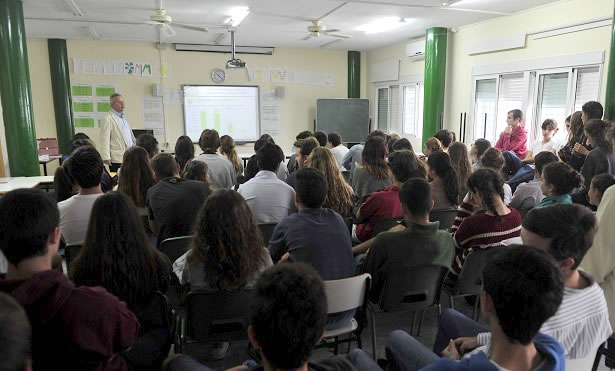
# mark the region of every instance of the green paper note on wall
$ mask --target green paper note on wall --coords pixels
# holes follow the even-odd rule
[[[72,96],[84,96],[91,97],[92,95],[92,86],[90,85],[73,85],[72,88]]]
[[[101,113],[102,112],[109,112],[111,109],[111,105],[109,101],[102,102],[98,101],[100,102],[97,102],[97,112]]]
[[[85,118],[75,118],[75,127],[86,128],[94,128],[95,126],[95,119],[93,118],[83,117]]]
[[[94,110],[94,106],[93,102],[73,102],[73,111],[78,113],[79,112],[91,113],[95,112]]]
[[[115,88],[113,87],[101,87],[97,86],[96,89],[96,96],[99,97],[108,97],[115,93]]]

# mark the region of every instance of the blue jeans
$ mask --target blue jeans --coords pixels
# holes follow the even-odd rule
[[[436,355],[441,355],[442,350],[446,348],[449,343],[450,339],[455,339],[461,337],[471,337],[483,332],[488,332],[489,329],[459,312],[455,310],[446,308],[440,318],[438,330],[435,341],[433,351]]]
[[[347,359],[353,364],[358,371],[382,371],[379,365],[366,353],[360,349],[354,349],[347,355]]]
[[[395,330],[388,338],[386,344],[386,354],[390,369],[405,371],[412,371],[419,370],[428,365],[439,357],[416,339],[405,332],[400,330]]]
[[[514,152],[507,151],[502,153],[506,161],[505,166],[503,170],[509,177],[507,182],[510,186],[513,193],[519,184],[531,181],[534,177],[534,169],[529,165],[523,163],[517,156]]]

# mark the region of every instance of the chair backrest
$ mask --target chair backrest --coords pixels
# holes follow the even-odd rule
[[[64,254],[67,266],[71,263],[73,259],[74,259],[78,256],[81,251],[82,245],[70,245],[65,247]]]
[[[259,224],[258,227],[261,233],[263,240],[265,246],[268,246],[270,240],[273,234],[273,232],[277,224]]]
[[[168,257],[171,263],[172,263],[188,251],[190,243],[194,236],[183,236],[181,237],[175,237],[166,239],[160,243],[159,250]]]
[[[482,272],[486,263],[488,255],[490,254],[492,249],[477,249],[473,251],[466,257],[457,281],[455,292],[456,295],[476,295],[480,294],[482,287]]]
[[[361,307],[366,303],[365,300],[369,289],[371,278],[369,274],[365,273],[361,275],[343,279],[326,281],[325,280],[324,285],[328,306],[328,314],[337,313],[354,309]]]
[[[523,200],[517,209],[520,214],[523,219],[527,213],[536,205],[536,200],[532,197],[528,197],[524,199]]]
[[[246,339],[252,301],[253,290],[248,289],[233,291],[213,291],[207,290],[190,292],[186,298],[186,334],[189,339],[201,342],[220,342]]]
[[[403,217],[397,217],[399,218],[394,218],[380,221],[375,224],[372,236],[374,237],[378,235],[379,233],[388,231],[388,230],[397,225],[402,221],[403,221]]]
[[[453,225],[459,209],[453,208],[449,209],[435,210],[430,211],[430,221],[432,222],[439,221],[439,229],[449,231]]]
[[[448,268],[437,265],[424,265],[412,266],[403,265],[390,268],[385,281],[384,288],[380,300],[380,307],[387,312],[418,310],[426,308],[434,304],[439,302],[441,289],[444,278]]]
[[[598,348],[591,350],[584,358],[571,359],[565,358],[565,370],[591,370],[595,359]]]
[[[144,332],[153,329],[160,328],[164,328],[171,331],[172,314],[169,306],[167,297],[161,292],[158,290],[152,299],[139,313],[135,313],[139,319],[141,326],[141,331]]]

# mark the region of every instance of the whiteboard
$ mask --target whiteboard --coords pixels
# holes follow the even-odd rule
[[[185,135],[189,136],[197,144],[204,129],[214,129],[221,135],[229,135],[237,142],[249,142],[256,141],[260,136],[259,86],[201,85],[183,85],[184,99],[184,119]]]

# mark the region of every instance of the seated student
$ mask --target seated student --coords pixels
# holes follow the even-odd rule
[[[2,361],[2,370],[7,371],[32,371],[32,355],[31,350],[32,330],[26,314],[23,308],[11,296],[0,292],[0,344],[3,344],[0,348],[0,358]]]
[[[323,131],[316,131],[315,133],[314,131],[313,137],[318,141],[320,146],[325,147],[327,147],[328,142],[328,138],[327,133],[326,133]]]
[[[11,295],[24,307],[33,329],[32,348],[33,369],[49,370],[53,369],[96,370],[127,370],[124,358],[116,356],[133,345],[139,333],[139,322],[125,304],[102,288],[75,287],[62,272],[50,269],[52,258],[57,252],[60,239],[59,221],[60,217],[57,206],[44,192],[31,189],[18,189],[5,194],[0,200],[0,249],[9,261],[7,277],[0,282],[0,291]],[[95,179],[100,180],[100,172]]]
[[[444,129],[439,131],[434,134],[434,138],[438,139],[441,143],[442,151],[447,152],[449,147],[453,142],[453,133],[448,130]]]
[[[182,173],[187,164],[191,162],[194,158],[194,145],[191,138],[188,136],[180,136],[177,141],[175,147],[175,160],[179,165]]]
[[[592,180],[588,194],[588,201],[592,206],[599,207],[602,200],[603,196],[607,189],[614,185],[615,185],[615,176],[607,173],[603,173],[595,176]]]
[[[307,161],[309,157],[314,149],[320,146],[317,140],[313,137],[309,137],[302,140],[295,141],[294,145],[296,148],[296,152],[295,156],[296,160],[296,170],[305,166],[307,166]],[[290,174],[286,180],[286,183],[294,189],[296,188],[296,175],[297,174],[293,175],[296,171]]]
[[[139,135],[136,139],[136,146],[144,148],[147,151],[148,157],[151,160],[155,155],[159,153],[159,144],[157,140],[153,135],[144,133]]]
[[[541,191],[546,197],[534,207],[538,208],[557,203],[572,203],[572,199],[570,195],[574,188],[578,187],[582,184],[582,179],[579,173],[565,164],[560,162],[553,162],[545,166],[541,174]]]
[[[360,200],[370,195],[375,192],[389,187],[391,183],[389,176],[388,168],[385,160],[386,156],[386,145],[385,140],[377,136],[371,136],[366,142],[363,150],[361,163],[355,169],[352,179],[352,186],[355,196]]]
[[[438,152],[443,151],[441,142],[437,139],[437,138],[434,137],[430,138],[425,142],[424,149],[423,153],[425,158],[429,157],[432,154]]]
[[[287,168],[289,173],[289,176],[295,171],[298,169],[297,164],[297,158],[296,153],[295,155],[291,155],[289,160],[287,164]],[[299,140],[305,139],[312,136],[312,132],[310,131],[301,131],[296,137],[296,141],[301,141]],[[295,146],[295,150],[297,149]]]
[[[526,198],[532,198],[533,202],[532,206],[534,206],[541,202],[545,197],[541,189],[541,175],[544,168],[547,164],[554,162],[558,162],[557,156],[553,153],[549,151],[543,151],[535,156],[535,172],[534,179],[526,183],[522,183],[517,187],[509,204],[509,207],[518,208]]]
[[[58,166],[54,174],[53,188],[54,190],[54,196],[57,202],[61,202],[73,196],[79,192],[79,188],[75,182],[68,173],[69,158],[63,162],[63,165]]]
[[[320,341],[325,329],[327,310],[327,301],[322,280],[314,269],[303,263],[283,263],[266,270],[260,277],[256,285],[247,337],[251,344],[262,355],[262,364],[252,369],[259,371],[288,370],[327,370],[350,371],[356,370],[345,357],[339,356],[328,357],[317,361],[308,361],[311,351]],[[186,355],[178,355],[170,360],[164,371],[210,371],[210,369]],[[249,367],[241,365],[232,369],[246,369]]]
[[[554,315],[545,321],[540,330],[541,333],[552,336],[563,346],[567,358],[572,359],[584,358],[596,350],[612,333],[609,321],[607,305],[603,291],[590,275],[581,270],[579,265],[592,244],[597,227],[596,218],[589,209],[580,205],[560,204],[530,211],[523,221],[522,238],[524,244],[541,250],[552,256],[557,262],[564,281],[563,301]],[[455,311],[447,309],[441,318],[438,332],[434,346],[434,353],[439,354],[448,344],[450,339],[454,339],[457,346],[463,352],[467,352],[479,346],[484,350],[489,348],[491,336],[487,328]]]
[[[223,189],[228,189],[236,184],[236,174],[233,165],[228,159],[223,156],[218,154],[217,151],[221,144],[218,132],[212,129],[205,129],[202,133],[199,142],[199,144],[204,153],[194,158],[194,161],[200,161],[204,162],[208,165],[209,177],[214,190]]]
[[[399,198],[399,187],[413,175],[413,171],[419,168],[418,161],[413,153],[406,151],[392,153],[389,157],[387,163],[389,179],[392,185],[381,191],[373,193],[361,207],[358,213],[359,224],[357,225],[354,233],[359,241],[366,241],[371,238],[376,224],[381,221],[402,217],[402,210]]]
[[[615,174],[615,156],[612,145],[606,137],[606,133],[611,126],[615,126],[615,123],[599,120],[591,120],[585,124],[585,133],[588,143],[594,148],[588,153],[580,172],[585,181],[585,188],[589,189],[591,181],[595,175],[604,173]]]
[[[430,179],[431,191],[434,203],[433,209],[438,210],[456,208],[459,200],[460,189],[456,172],[452,166],[449,155],[445,152],[435,152],[428,157],[429,175]]]
[[[70,143],[70,153],[72,154],[77,149],[84,146],[90,146],[96,148],[94,142],[88,138],[81,137],[86,135],[82,133],[77,133],[73,138]],[[114,181],[113,180],[106,168],[104,168],[103,173],[101,177],[101,188],[103,192],[106,192],[112,190],[114,185]],[[70,155],[64,155],[62,160],[62,164],[59,168],[63,166],[66,170],[68,163],[63,163],[69,159],[70,159]]]
[[[280,147],[272,143],[266,143],[261,147],[257,153],[257,163],[260,170],[255,177],[240,186],[238,191],[246,201],[253,215],[255,224],[277,224],[284,218],[295,211],[294,198],[295,200],[295,191],[287,184],[279,179],[276,175],[276,173],[284,155]]]
[[[574,148],[577,143],[586,143],[586,138],[584,132],[583,115],[581,111],[576,111],[566,119],[566,124],[568,136],[567,137],[567,141],[557,153],[562,162],[566,163],[579,172],[586,156],[579,153],[574,151]],[[601,119],[602,114],[600,114]]]
[[[500,175],[500,177],[504,178],[504,175],[502,171],[505,165],[505,161],[504,157],[500,151],[494,148],[489,148],[484,152],[480,158],[481,169],[489,169],[493,170]],[[504,195],[503,199],[506,204],[509,204],[512,197],[512,191],[511,186],[506,183],[503,183],[503,187]]]
[[[278,170],[276,174],[279,180],[285,181],[288,178],[289,172],[285,163],[284,158],[283,159],[278,168]],[[269,142],[275,145],[276,144],[273,138],[268,134],[262,134],[260,138],[265,139]],[[256,148],[255,150],[255,154],[257,152]]]
[[[147,217],[146,199],[148,190],[157,183],[146,150],[141,147],[131,147],[126,150],[123,157],[123,161],[120,170],[117,190],[127,195],[133,202],[137,208],[140,216]]]
[[[244,182],[246,182],[254,177],[260,170],[257,164],[257,158],[256,154],[265,143],[270,143],[275,145],[275,142],[272,137],[268,134],[264,134],[254,143],[254,150],[255,154],[249,159],[246,167],[245,172]],[[287,181],[289,174],[286,164],[282,161],[279,166],[276,175],[279,179],[283,181]]]
[[[405,150],[414,153],[413,147],[412,146],[409,140],[405,138],[402,138],[395,142],[392,147],[394,152],[395,151],[400,151]]]
[[[387,340],[386,347],[387,359],[400,370],[476,370],[563,371],[565,367],[565,356],[561,345],[551,336],[538,332],[545,321],[553,316],[562,302],[563,294],[563,286],[562,277],[553,258],[544,252],[537,249],[517,245],[505,249],[488,261],[482,274],[483,284],[480,299],[481,311],[492,334],[492,348],[488,351],[477,351],[469,356],[463,357],[454,340],[450,339],[440,358],[417,340],[401,330],[394,331]]]
[[[525,159],[527,151],[527,131],[522,123],[523,119],[523,112],[518,109],[507,112],[507,125],[504,131],[500,135],[500,136],[494,147],[502,152],[511,151],[520,159]]]
[[[380,299],[388,274],[397,267],[406,267],[410,269],[415,266],[427,264],[436,264],[450,269],[455,253],[455,244],[449,232],[438,230],[439,222],[430,222],[429,215],[433,205],[430,186],[428,182],[420,178],[411,178],[402,184],[399,191],[399,196],[404,216],[403,231],[384,232],[375,237],[362,268],[362,272],[369,273],[372,277],[370,296],[372,301],[378,303]]]
[[[470,157],[472,161],[472,171],[475,171],[481,168],[480,159],[484,153],[486,151],[491,148],[491,144],[488,140],[484,139],[477,139],[474,144],[472,144],[470,152]]]
[[[126,303],[129,309],[135,313],[141,324],[140,337],[132,348],[123,355],[132,367],[140,368],[160,365],[167,356],[170,348],[169,331],[164,321],[159,318],[158,302],[156,298],[156,291],[166,292],[170,280],[171,266],[169,260],[150,245],[134,204],[127,196],[119,192],[110,192],[96,200],[93,206],[86,239],[80,253],[72,262],[69,270],[70,276],[77,286],[102,287]],[[153,316],[152,307],[156,309]]]
[[[235,148],[235,143],[232,137],[228,135],[224,135],[220,138],[221,144],[220,149],[220,153],[226,157],[232,163],[236,173],[236,177],[243,176],[244,167],[242,161],[239,157]]]
[[[457,245],[456,257],[453,268],[448,276],[455,280],[460,271],[467,256],[476,249],[487,249],[501,246],[501,241],[520,236],[521,226],[521,217],[517,209],[509,209],[503,201],[503,183],[500,175],[491,169],[481,169],[472,174],[468,181],[469,193],[464,200],[463,204],[459,207],[459,211],[451,230]],[[478,206],[483,209],[486,213],[473,215],[473,209]]]
[[[574,163],[570,164],[576,170],[580,171],[589,152],[594,149],[594,144],[588,139],[586,128],[590,121],[595,120],[602,121],[604,110],[602,105],[599,102],[591,101],[582,105],[581,118],[582,122],[581,131],[583,134],[580,141],[578,141],[572,146],[573,155]],[[600,137],[601,133],[597,132],[593,134],[596,137]],[[598,126],[593,129],[600,129]],[[573,166],[578,164],[578,166]]]
[[[362,156],[362,152],[365,146],[361,144],[356,144],[350,148],[348,153],[344,157],[342,162],[342,166],[349,171],[349,183],[352,184],[352,177],[357,165],[361,162]],[[381,139],[386,140],[387,136],[385,133],[379,130],[375,130],[369,133],[366,140],[373,136],[377,136],[383,138]]]
[[[200,209],[211,192],[209,184],[201,181],[183,179],[179,177],[179,166],[171,154],[160,153],[152,159],[152,166],[158,183],[148,190],[146,203],[148,210],[150,228],[158,235],[157,246],[167,238],[185,236],[192,234],[195,221]],[[197,164],[206,166],[205,162],[195,162]]]
[[[189,180],[193,180],[206,183],[209,190],[213,193],[213,189],[209,180],[208,168],[206,163],[201,161],[193,162],[188,163],[181,174],[182,178]]]
[[[337,133],[333,132],[328,134],[328,141],[330,150],[333,154],[340,170],[344,172],[347,171],[342,165],[343,157],[350,151],[347,147],[342,144],[342,137]]]
[[[535,162],[534,157],[539,153],[546,151],[555,152],[558,144],[554,137],[558,130],[558,124],[556,120],[552,119],[547,119],[541,124],[542,132],[542,138],[536,139],[532,145],[530,149],[531,150],[526,153],[526,157],[521,161],[527,164],[531,164]]]
[[[85,238],[91,210],[94,203],[97,198],[103,195],[100,181],[104,166],[103,161],[99,153],[93,147],[85,146],[76,150],[68,161],[68,171],[70,176],[80,188],[79,193],[65,200],[58,203],[58,207],[60,214],[60,228],[64,242],[68,245],[81,245]]]
[[[455,171],[457,176],[457,181],[459,188],[459,196],[458,205],[463,199],[468,192],[467,185],[467,181],[473,170],[469,152],[465,144],[461,142],[453,142],[450,146],[448,152],[447,152],[450,158],[451,165]]]
[[[309,167],[315,168],[321,171],[325,177],[328,185],[327,194],[323,207],[332,209],[345,218],[351,216],[353,203],[353,190],[344,179],[336,163],[336,160],[331,150],[325,147],[316,147],[311,153],[307,160]]]
[[[333,280],[345,278],[352,276],[354,272],[354,263],[351,250],[352,244],[345,222],[339,214],[330,209],[321,208],[327,194],[327,184],[324,175],[317,169],[305,167],[297,170],[297,191],[295,200],[299,211],[284,218],[275,228],[269,244],[269,251],[274,262],[290,258],[294,260],[311,264],[325,280]]]

